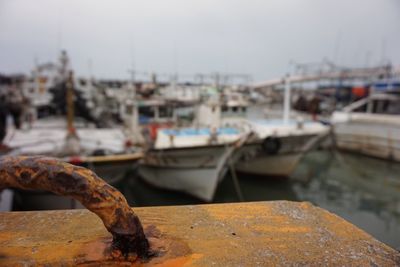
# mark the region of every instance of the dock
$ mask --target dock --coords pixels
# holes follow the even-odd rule
[[[286,266],[290,265],[325,266],[400,266],[400,253],[375,239],[365,232],[341,218],[325,210],[306,202],[273,201],[267,202],[158,207],[134,208],[144,227],[153,255],[147,259],[140,259],[134,256],[115,255],[109,250],[113,238],[96,215],[86,210],[15,212],[0,213],[0,266],[58,265],[67,266],[82,265],[161,266]]]

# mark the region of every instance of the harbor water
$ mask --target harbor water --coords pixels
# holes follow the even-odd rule
[[[324,150],[311,152],[305,156],[290,178],[284,179],[269,177],[255,177],[242,174],[238,176],[240,187],[245,201],[270,201],[277,200],[308,201],[340,216],[364,230],[379,240],[396,249],[400,249],[400,164],[337,151]],[[144,182],[134,173],[130,173],[119,187],[132,206],[150,206],[171,205],[202,204],[199,200],[183,193],[154,188]],[[218,203],[236,202],[240,201],[231,176],[227,175],[218,188],[213,202]]]

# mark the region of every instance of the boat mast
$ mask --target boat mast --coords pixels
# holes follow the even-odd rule
[[[283,120],[285,124],[288,124],[289,122],[291,105],[290,100],[291,96],[291,85],[290,76],[288,73],[284,79],[285,80],[284,95],[284,105]]]
[[[68,75],[68,79],[66,81],[66,105],[67,117],[67,135],[65,141],[64,148],[61,154],[70,155],[68,156],[75,155],[79,155],[81,151],[80,141],[75,129],[74,124],[74,97],[73,76],[73,72],[69,71]]]
[[[66,92],[67,110],[67,125],[68,135],[73,135],[75,134],[74,121],[74,105],[73,100],[74,96],[73,87],[73,72],[71,71],[70,70],[68,79],[66,84],[67,94]]]

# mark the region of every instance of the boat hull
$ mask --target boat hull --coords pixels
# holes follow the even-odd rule
[[[297,136],[289,136],[278,138],[280,146],[279,150],[272,154],[267,152],[263,147],[261,142],[256,142],[245,145],[235,153],[235,170],[239,172],[260,176],[273,177],[282,177],[286,178],[291,175],[301,159],[308,143],[318,135],[299,135]]]
[[[207,202],[212,201],[219,181],[221,181],[226,171],[226,162],[231,148],[227,146],[206,146],[208,147],[170,149],[166,150],[154,150],[149,152],[139,166],[139,173],[142,179],[155,186],[166,189],[184,192]]]
[[[125,175],[129,172],[133,171],[137,169],[138,161],[143,157],[142,153],[138,152],[138,153],[127,154],[111,155],[98,156],[82,157],[77,158],[73,157],[63,160],[72,164],[90,169],[109,184],[114,186],[120,182],[121,182]]]
[[[351,122],[339,123],[334,126],[335,139],[336,145],[339,149],[358,153],[378,158],[400,162],[400,125],[394,125],[376,122],[363,122],[349,121]]]

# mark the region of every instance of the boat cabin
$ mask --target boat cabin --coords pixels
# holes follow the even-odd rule
[[[176,118],[174,110],[175,106],[171,103],[163,100],[157,99],[152,100],[138,101],[138,105],[139,121],[140,124],[146,124],[158,122],[158,123],[175,122]]]
[[[222,117],[246,117],[247,113],[248,102],[245,98],[243,94],[236,92],[230,92],[222,95],[221,114]]]
[[[377,114],[392,115],[400,115],[400,95],[392,94],[376,94],[358,101],[350,105],[343,110],[344,112],[361,113]]]

